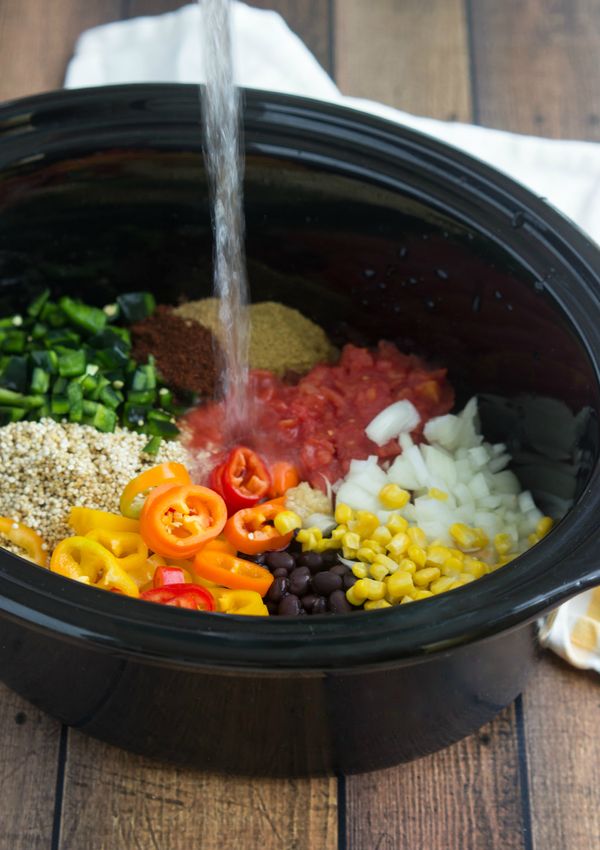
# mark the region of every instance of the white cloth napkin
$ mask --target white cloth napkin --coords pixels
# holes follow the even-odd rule
[[[458,123],[449,123],[408,114],[376,102],[343,96],[303,43],[276,12],[260,10],[232,0],[232,37],[236,82],[246,87],[291,93],[342,104],[412,127],[462,149],[512,176],[564,212],[594,239],[600,243],[600,145],[577,141],[557,141],[525,136]],[[200,31],[202,16],[199,4],[191,4],[171,13],[108,24],[83,32],[66,73],[65,86],[70,88],[134,82],[199,82],[204,79]],[[549,646],[577,666],[593,667],[600,673],[600,604],[591,590],[564,605],[542,626],[540,637]]]

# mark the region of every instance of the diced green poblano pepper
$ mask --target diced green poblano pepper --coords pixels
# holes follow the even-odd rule
[[[141,451],[144,453],[153,456],[155,456],[158,452],[162,443],[162,438],[159,436],[152,436],[148,442]]]
[[[32,301],[27,310],[29,316],[33,318],[37,318],[48,300],[50,296],[50,289],[45,289]]]
[[[107,323],[107,317],[103,310],[63,296],[59,301],[58,305],[68,319],[70,323],[90,334],[94,334],[103,330]]]
[[[121,315],[126,323],[131,324],[141,321],[154,312],[156,305],[154,296],[148,292],[133,292],[123,294],[117,297],[117,303],[119,307]]]
[[[35,394],[44,394],[48,392],[50,384],[50,374],[42,368],[37,366],[33,367],[30,385],[30,391]]]

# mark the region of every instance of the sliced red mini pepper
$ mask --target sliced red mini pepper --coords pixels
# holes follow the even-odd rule
[[[220,534],[226,522],[227,512],[223,499],[215,492],[199,485],[176,485],[164,484],[158,486],[147,496],[140,518],[140,532],[145,542],[152,551],[168,558],[186,559],[194,555],[207,542]]]
[[[226,460],[214,469],[210,481],[211,488],[221,494],[227,506],[229,514],[246,507],[250,507],[256,504],[267,495],[271,484],[271,478],[266,465],[257,453],[244,446],[237,446],[229,454]]]
[[[283,535],[278,532],[274,525],[274,519],[281,511],[285,510],[282,499],[276,499],[237,512],[229,518],[224,529],[224,534],[227,540],[240,552],[251,555],[266,551],[275,551],[287,547],[292,540],[293,532]]]
[[[167,586],[151,588],[141,593],[140,598],[147,601],[193,610],[208,611],[215,611],[214,600],[211,593],[203,587],[187,583],[181,584],[172,584]]]
[[[179,585],[185,583],[184,571],[180,567],[166,566],[160,566],[155,569],[153,580],[153,587],[156,588],[174,585]]]

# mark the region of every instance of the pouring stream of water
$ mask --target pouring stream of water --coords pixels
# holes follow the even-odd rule
[[[226,401],[226,415],[225,430],[230,439],[248,427],[249,406],[247,396],[249,338],[248,293],[244,252],[244,228],[242,182],[243,171],[239,143],[240,116],[238,91],[234,83],[229,0],[199,0],[201,9],[204,64],[206,84],[202,100],[202,117],[205,159],[210,185],[214,239],[214,293],[220,300],[219,310],[223,356],[221,367],[221,390]]]

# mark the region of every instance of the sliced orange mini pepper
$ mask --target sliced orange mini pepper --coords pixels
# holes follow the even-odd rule
[[[128,596],[139,597],[139,592],[136,582],[119,565],[116,559],[106,548],[96,541],[82,536],[73,536],[62,541],[55,547],[50,564],[50,569],[63,576],[107,590],[115,590]]]
[[[146,470],[128,483],[122,493],[120,501],[120,511],[124,516],[136,519],[140,517],[144,501],[149,492],[158,486],[168,483],[186,485],[191,483],[191,479],[187,470],[182,464],[174,462],[166,462]]]
[[[47,567],[48,553],[47,548],[42,538],[31,528],[8,517],[0,517],[0,535],[4,536],[18,547],[25,551],[27,559],[42,567]]]
[[[96,528],[102,528],[110,531],[129,532],[139,532],[139,521],[116,514],[101,510],[93,509],[85,507],[73,507],[69,513],[68,522],[77,535],[85,535],[90,531]]]
[[[273,581],[273,576],[268,570],[253,562],[238,558],[226,552],[201,550],[194,559],[194,569],[199,577],[230,589],[251,590],[256,591],[261,597],[265,595]]]
[[[224,531],[225,537],[240,552],[251,555],[266,551],[280,550],[288,546],[292,539],[293,531],[283,535],[278,532],[273,523],[276,516],[284,509],[282,497],[250,508],[238,511],[227,521]]]
[[[195,555],[205,543],[219,535],[223,529],[227,518],[227,510],[222,497],[208,488],[198,485],[176,485],[164,484],[157,487],[146,499],[140,518],[140,528],[143,539],[152,551],[169,558],[185,559]]]
[[[297,467],[286,461],[277,461],[270,468],[271,482],[270,495],[274,497],[281,497],[291,488],[297,486],[300,482],[300,476]]]

